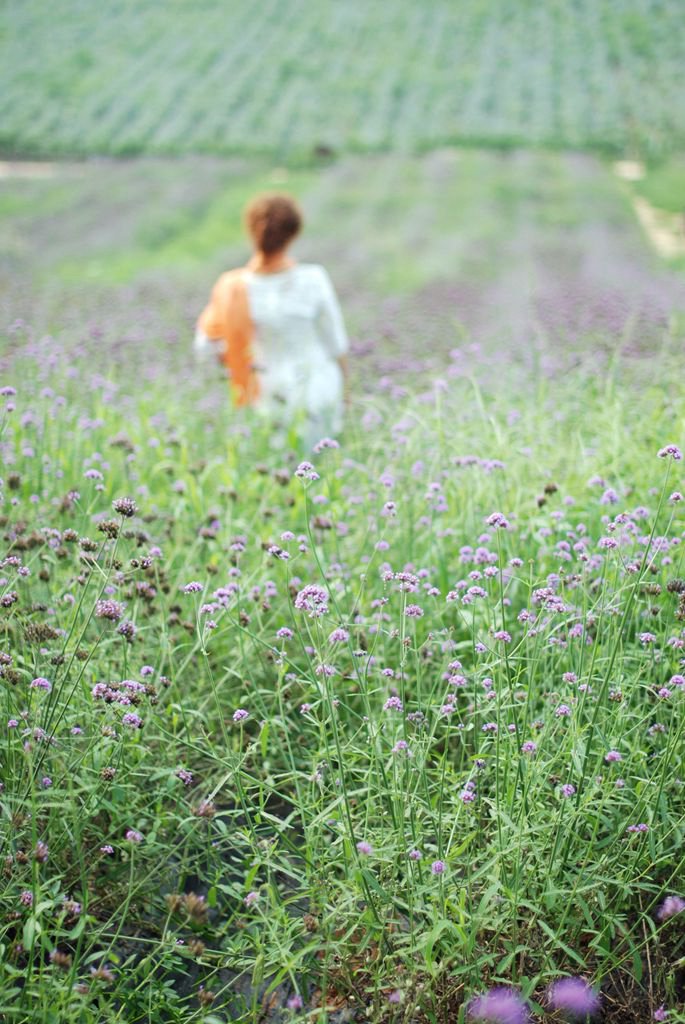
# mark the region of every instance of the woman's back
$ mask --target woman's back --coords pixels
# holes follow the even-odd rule
[[[270,412],[294,410],[300,408],[318,416],[328,407],[332,413],[340,410],[343,381],[338,360],[347,353],[348,342],[341,313],[331,282],[324,268],[316,264],[297,264],[275,273],[260,273],[246,270],[246,278],[250,314],[254,327],[254,361],[259,381],[259,406]]]

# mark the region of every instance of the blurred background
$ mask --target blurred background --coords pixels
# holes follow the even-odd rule
[[[514,361],[550,363],[579,351],[642,351],[685,307],[685,8],[680,0],[430,0],[426,3],[307,0],[274,0],[257,5],[231,0],[114,0],[96,5],[80,0],[60,0],[49,9],[39,0],[3,4],[0,40],[0,254],[2,315],[8,324],[21,319],[55,331],[75,323],[103,333],[108,357],[142,360],[144,372],[154,373],[162,350],[183,359],[195,317],[217,273],[249,255],[241,224],[241,207],[258,190],[287,190],[301,199],[308,222],[297,255],[327,264],[340,292],[359,364],[411,380],[423,371],[440,372],[446,351],[465,342],[508,354]]]

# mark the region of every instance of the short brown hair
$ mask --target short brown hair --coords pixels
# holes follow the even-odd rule
[[[245,211],[245,222],[248,230],[259,250],[267,255],[271,255],[283,249],[301,230],[303,221],[301,212],[296,202],[290,196],[282,194],[266,194],[257,197],[250,202]]]

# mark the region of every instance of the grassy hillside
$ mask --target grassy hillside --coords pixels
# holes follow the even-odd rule
[[[353,0],[338,5],[320,0],[268,0],[264,3],[176,0],[109,1],[60,0],[49,9],[38,0],[4,4],[0,38],[0,148],[9,153],[38,154],[228,153],[271,152],[290,159],[309,158],[317,150],[420,149],[451,141],[603,148],[623,152],[657,153],[685,145],[683,4],[678,0],[488,0],[370,3]]]

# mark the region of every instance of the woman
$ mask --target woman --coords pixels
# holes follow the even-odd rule
[[[245,267],[225,273],[216,282],[209,303],[198,320],[194,349],[200,357],[215,350],[228,369],[235,405],[251,405],[276,425],[285,426],[302,417],[304,440],[310,446],[325,436],[335,435],[341,429],[349,344],[340,308],[329,276],[321,265],[295,262],[288,249],[302,227],[302,215],[296,203],[286,195],[264,195],[252,201],[245,212],[246,225],[254,245],[254,254]]]

